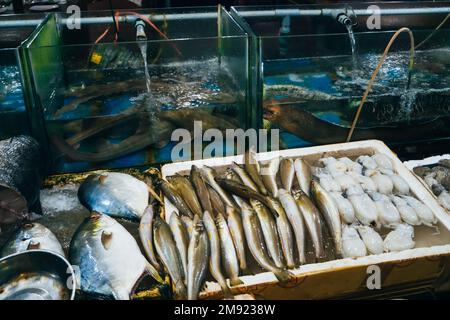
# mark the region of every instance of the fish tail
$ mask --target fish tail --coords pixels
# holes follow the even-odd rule
[[[174,291],[175,299],[178,300],[185,300],[187,296],[187,291],[186,287],[182,281],[173,285],[175,286]]]
[[[234,300],[234,296],[231,291],[227,284],[226,285],[226,280],[221,286],[224,297],[227,300]]]
[[[154,266],[149,263],[147,263],[146,268],[146,270],[150,276],[151,275],[157,282],[161,283],[164,283],[164,281],[159,273],[155,268]]]
[[[241,285],[244,283],[237,277],[230,279],[230,284],[232,287],[240,285]]]
[[[290,272],[285,270],[279,269],[274,272],[277,278],[282,284],[286,284],[291,281],[294,277],[294,275]]]

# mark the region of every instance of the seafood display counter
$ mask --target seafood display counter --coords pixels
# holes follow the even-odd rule
[[[37,124],[33,133],[45,145],[49,145],[54,172],[78,172],[96,168],[118,168],[165,162],[172,160],[172,149],[179,141],[171,141],[172,132],[176,129],[183,129],[183,133],[194,134],[194,120],[202,121],[203,129],[214,128],[221,130],[247,126],[247,69],[248,37],[227,12],[220,8],[212,8],[143,10],[135,12],[117,11],[114,25],[110,12],[86,12],[81,14],[81,28],[73,26],[69,15],[57,14],[49,16],[23,46],[33,85],[33,117]],[[90,19],[104,19],[105,23],[89,24]],[[187,159],[189,154],[176,155],[181,159]]]
[[[17,27],[5,29],[0,32],[0,140],[9,137],[20,134],[30,134],[29,120],[26,109],[24,84],[23,71],[19,51],[20,44],[31,34],[35,27],[21,28]],[[25,21],[41,19],[45,16],[38,14],[19,15],[21,20]],[[0,22],[6,22],[17,19],[17,15],[1,15]]]
[[[447,140],[449,136],[449,84],[447,80],[450,70],[449,49],[449,22],[444,23],[438,30],[434,31],[450,12],[448,3],[400,3],[373,3],[379,10],[379,27],[372,26],[377,13],[366,4],[356,3],[350,5],[255,7],[233,7],[230,12],[251,36],[252,82],[252,94],[256,126],[262,127],[279,128],[281,132],[282,147],[287,148],[342,142],[347,140],[380,139],[396,149],[405,144],[416,150],[424,142]],[[393,42],[361,110],[358,121],[354,122],[361,99],[389,41],[396,31],[404,26],[413,32],[414,45],[410,40],[407,30],[403,30]],[[440,10],[428,13],[406,14],[392,14],[393,10],[412,8],[416,10],[431,8]],[[350,127],[355,123],[354,133],[349,137]],[[416,48],[411,54],[411,46]]]
[[[275,208],[264,199],[241,186],[237,186],[225,179],[233,179],[249,187],[253,185],[241,165],[245,161],[242,156],[169,164],[162,167],[162,176],[171,181],[171,177],[192,173],[194,166],[214,172],[218,185],[205,178],[221,195],[220,190],[233,196],[232,201],[239,203],[248,247],[243,244],[248,265],[239,278],[242,283],[231,287],[233,294],[251,292],[265,299],[321,299],[370,294],[367,284],[367,271],[370,266],[379,267],[382,276],[380,285],[384,292],[391,290],[398,291],[419,286],[433,288],[449,280],[444,277],[450,250],[450,217],[438,204],[432,195],[402,163],[386,145],[379,141],[369,140],[365,141],[255,154],[263,173],[263,168],[277,168],[264,172],[273,178],[263,181],[268,194],[280,203],[278,215],[270,219],[271,212],[265,219],[255,204],[254,199],[263,203],[268,208]],[[210,278],[200,293],[200,299],[215,299],[223,296],[222,286]],[[279,222],[287,217],[291,226],[295,245],[288,258],[283,238],[289,233]],[[182,215],[179,204],[165,198],[167,220],[178,211]],[[266,236],[268,220],[276,225],[273,238]],[[257,229],[262,228],[258,237],[247,230],[249,221]],[[303,228],[294,221],[296,215],[303,215],[304,222]],[[310,190],[307,169],[310,165],[313,179]],[[246,214],[255,214],[251,207],[255,210],[257,215],[246,222]],[[281,252],[280,263],[276,258],[277,249]],[[245,169],[249,176],[254,177],[246,164]],[[281,241],[276,250],[272,241]],[[307,193],[318,208],[307,200]],[[230,170],[236,172],[238,178],[233,178]],[[288,264],[287,274],[281,266]],[[250,198],[250,209],[244,202]],[[259,252],[255,252],[255,247],[264,248]],[[254,190],[261,190],[258,183]],[[226,208],[226,214],[232,213]]]

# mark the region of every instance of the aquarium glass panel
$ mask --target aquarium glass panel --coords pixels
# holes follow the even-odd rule
[[[68,30],[66,16],[55,15],[56,27],[52,29],[58,33],[59,45],[30,45],[27,50],[34,81],[35,96],[38,100],[44,123],[43,127],[51,149],[54,172],[73,172],[99,168],[113,168],[137,166],[172,161],[174,155],[182,159],[191,159],[191,148],[180,148],[180,141],[188,146],[199,128],[203,130],[214,129],[245,128],[248,121],[247,102],[248,39],[245,33],[224,10],[219,11],[215,8],[196,8],[130,12],[118,12],[118,26],[113,26],[111,16],[104,12],[82,14],[87,24],[81,24],[80,30]],[[144,26],[144,38],[137,38],[136,19]],[[194,128],[194,121],[201,121],[201,127]],[[95,19],[106,22],[102,24],[92,23]]]
[[[253,99],[260,126],[280,129],[281,147],[286,148],[341,142],[345,142],[368,82],[377,66],[389,41],[399,27],[409,27],[413,34],[415,48],[413,69],[409,69],[411,43],[407,32],[401,33],[393,44],[379,72],[363,107],[351,140],[380,139],[392,145],[450,139],[450,24],[446,23],[429,37],[434,30],[450,11],[448,3],[427,3],[421,4],[397,3],[388,5],[378,4],[380,8],[399,13],[398,9],[432,9],[430,14],[399,15],[384,16],[381,20],[381,30],[369,30],[361,25],[365,20],[360,16],[353,17],[351,28],[347,29],[332,16],[325,14],[330,10],[340,7],[302,6],[247,8],[232,8],[232,14],[252,37],[251,63],[254,68],[254,78]],[[347,13],[362,12],[363,4],[352,4],[353,8],[346,7]],[[303,20],[327,18],[325,26],[316,21],[310,23]],[[301,9],[317,17],[303,17],[296,14]],[[393,18],[399,18],[402,25],[393,24]],[[334,30],[326,28],[329,24],[334,25]]]
[[[26,100],[24,96],[24,83],[22,77],[22,67],[19,55],[19,46],[30,34],[36,26],[24,27],[14,26],[13,21],[26,21],[37,20],[36,24],[44,17],[41,15],[6,15],[0,17],[0,24],[5,23],[9,25],[0,29],[0,140],[16,135],[23,134],[30,134],[29,121],[26,110]]]

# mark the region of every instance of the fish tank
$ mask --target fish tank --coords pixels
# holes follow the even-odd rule
[[[194,138],[200,139],[200,150],[202,145],[201,133],[208,129],[219,129],[246,128],[249,122],[248,106],[248,36],[227,12],[220,7],[150,9],[134,11],[119,10],[114,12],[114,21],[110,11],[82,12],[79,20],[65,14],[51,14],[36,31],[34,35],[23,47],[29,74],[33,83],[32,94],[34,98],[33,117],[37,123],[34,134],[49,150],[52,173],[79,172],[94,169],[132,167],[189,159],[198,151],[192,151]]]
[[[450,18],[450,7],[448,2],[394,2],[390,3],[353,3],[349,4],[263,7],[231,7],[231,14],[251,36],[250,52],[252,69],[252,111],[255,121],[254,126],[279,129],[281,149],[344,142],[348,139],[353,123],[354,127],[350,140],[381,139],[405,158],[425,151],[432,141],[440,145],[441,150],[450,146]],[[389,41],[398,29],[408,27],[413,34],[415,51],[411,52],[412,43],[407,29],[400,33],[393,43],[360,110],[359,118],[355,119],[364,93]]]
[[[40,14],[12,15],[0,15],[0,140],[8,138],[12,136],[23,134],[30,134],[30,129],[29,122],[24,94],[24,83],[22,77],[19,49],[21,44],[32,32],[36,26],[33,22],[38,23],[44,16]],[[13,22],[18,20],[27,22],[31,22],[29,26],[15,26]]]

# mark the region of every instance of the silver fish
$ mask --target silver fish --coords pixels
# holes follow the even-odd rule
[[[203,177],[207,182],[219,195],[222,200],[225,204],[225,205],[233,207],[237,209],[238,209],[232,198],[230,197],[228,193],[219,186],[215,179],[216,174],[214,169],[206,166],[205,166],[201,168],[202,175]]]
[[[194,187],[197,194],[203,210],[204,211],[212,212],[213,208],[212,207],[209,193],[205,182],[199,169],[199,168],[194,165],[192,165],[190,173],[190,178],[191,182]]]
[[[213,210],[212,214],[216,215],[220,213],[221,214],[225,214],[225,205],[222,200],[219,194],[209,185],[207,185],[207,188],[209,193],[212,206]]]
[[[323,244],[322,233],[322,228],[319,210],[317,208],[303,191],[299,190],[293,190],[292,194],[301,213],[314,245],[315,253],[316,258],[323,258],[325,255]]]
[[[278,200],[269,197],[268,200],[271,204],[272,208],[278,212],[276,219],[277,228],[280,239],[281,246],[286,263],[288,269],[292,269],[295,268],[294,251],[294,235],[288,218],[281,204]]]
[[[194,218],[194,229],[189,243],[188,256],[188,273],[187,277],[188,289],[188,300],[194,300],[198,298],[199,292],[204,282],[208,267],[209,255],[209,248],[208,237],[203,224],[199,216],[197,214]]]
[[[179,251],[168,224],[158,216],[156,216],[153,226],[154,240],[156,251],[165,269],[169,274],[173,283],[175,296],[176,299],[186,299],[187,293],[186,295],[185,277],[182,260],[181,260]]]
[[[311,170],[309,165],[303,160],[299,158],[294,161],[294,168],[297,180],[301,190],[309,196],[310,194],[310,185],[312,176],[311,175]]]
[[[227,284],[226,280],[221,271],[221,243],[218,231],[214,219],[208,211],[204,211],[203,218],[205,228],[208,236],[209,242],[210,251],[209,268],[211,274],[221,287],[224,295],[227,298],[232,298],[233,296]]]
[[[238,175],[241,180],[242,183],[253,190],[254,191],[258,191],[258,187],[257,186],[253,181],[245,170],[239,165],[234,162],[233,162],[231,167],[234,172]]]
[[[91,211],[99,212],[116,217],[134,220],[139,220],[143,214],[148,204],[149,193],[148,192],[148,186],[143,182],[130,175],[116,172],[109,172],[100,174],[94,174],[87,177],[80,186],[78,190],[78,198],[83,205]]]
[[[236,286],[242,284],[242,281],[238,278],[239,272],[239,264],[238,259],[232,238],[226,221],[224,217],[219,213],[216,218],[216,223],[217,227],[220,237],[220,244],[224,267],[227,274],[230,280],[230,286]]]
[[[305,236],[304,223],[302,215],[297,206],[295,200],[290,193],[283,189],[279,189],[279,199],[284,209],[293,229],[294,234],[299,255],[299,260],[302,265],[306,262],[305,251]]]
[[[279,268],[284,268],[286,267],[283,261],[282,252],[278,235],[276,223],[274,218],[270,211],[260,202],[254,199],[251,199],[250,202],[251,205],[256,212],[260,223],[261,228],[268,252],[275,264]]]
[[[328,192],[324,190],[318,182],[313,180],[311,184],[311,193],[312,197],[319,208],[324,217],[334,241],[337,255],[342,255],[342,242],[341,221],[339,211],[333,199]]]
[[[42,250],[47,250],[65,256],[64,252],[60,243],[52,231],[51,231],[40,223],[33,222],[31,223],[27,223],[20,227],[18,231],[6,242],[1,251],[1,257],[29,250],[37,249]]]
[[[261,178],[260,173],[261,172],[259,163],[256,159],[256,155],[255,148],[253,145],[245,152],[244,157],[244,167],[246,171],[250,176],[257,186],[262,195],[267,195],[267,191]]]
[[[187,254],[189,242],[189,236],[187,232],[186,228],[183,222],[176,212],[172,212],[169,219],[169,226],[171,230],[175,243],[179,253],[179,256],[181,260],[183,268],[183,272],[186,276],[187,272]]]
[[[244,205],[242,208],[242,212],[243,224],[248,246],[251,253],[254,258],[260,266],[266,270],[273,272],[279,281],[285,283],[289,281],[292,275],[288,272],[275,266],[268,256],[266,251],[258,218],[254,210],[248,205]]]
[[[164,195],[177,209],[181,214],[187,216],[191,218],[193,218],[193,214],[189,207],[183,199],[172,185],[168,182],[162,179],[160,179],[159,181],[158,179],[158,184],[162,191]]]
[[[167,179],[183,199],[193,214],[197,214],[201,217],[203,213],[199,200],[195,191],[190,181],[187,176],[184,176],[177,174],[167,177]]]
[[[277,197],[278,190],[277,181],[276,181],[280,163],[280,159],[281,158],[277,157],[271,160],[266,164],[261,167],[261,174],[262,180],[266,188],[270,193],[273,197]]]
[[[290,192],[291,190],[294,179],[295,174],[294,163],[292,159],[288,158],[282,158],[280,164],[279,173],[281,182],[284,189]]]
[[[149,205],[145,210],[140,222],[139,228],[139,232],[141,243],[148,258],[150,262],[158,271],[162,270],[160,265],[157,259],[156,254],[154,247],[153,240],[153,229],[154,209],[152,205]]]
[[[81,290],[89,294],[95,294],[103,296],[111,296],[118,300],[129,300],[132,292],[138,282],[144,273],[148,273],[159,282],[163,282],[157,271],[150,265],[142,254],[136,241],[130,233],[120,224],[112,218],[103,214],[93,214],[80,225],[71,241],[69,257],[72,264],[79,266],[81,275]]]
[[[248,274],[247,265],[245,245],[246,241],[241,217],[239,212],[235,209],[231,207],[227,207],[226,212],[227,210],[227,219],[228,225],[233,241],[236,251],[239,262],[239,268],[243,274]]]

